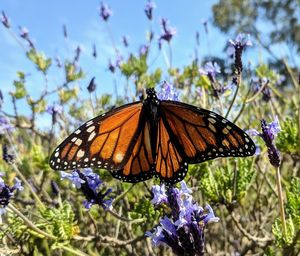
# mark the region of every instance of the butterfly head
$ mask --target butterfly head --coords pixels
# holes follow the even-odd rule
[[[157,97],[156,92],[154,88],[149,88],[147,89],[146,90],[147,98],[149,99],[153,99],[157,100]]]

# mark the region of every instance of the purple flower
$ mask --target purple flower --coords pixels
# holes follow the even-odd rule
[[[208,20],[204,19],[206,20],[202,20],[202,23],[204,27],[205,33],[208,34]]]
[[[275,119],[272,123],[267,123],[266,120],[262,119],[261,121],[261,125],[262,133],[259,133],[257,130],[253,129],[249,130],[249,135],[259,136],[263,139],[268,149],[268,154],[269,160],[272,165],[276,167],[279,167],[281,161],[280,158],[280,154],[274,143],[274,140],[276,136],[281,130],[279,123],[278,117],[276,116],[275,115]]]
[[[57,114],[61,114],[63,111],[63,107],[61,105],[57,104],[52,104],[54,105],[48,105],[46,108],[46,112],[50,114],[50,115]]]
[[[0,116],[0,135],[2,135],[6,133],[6,132],[9,133],[13,131],[14,129],[14,128],[10,123],[8,119],[4,116]]]
[[[253,46],[253,43],[252,43],[250,34],[244,35],[246,34],[241,33],[239,34],[238,34],[235,40],[229,39],[229,44],[234,47],[241,47],[245,48],[243,47]]]
[[[101,1],[100,14],[100,15],[104,21],[107,21],[109,18],[113,13],[111,9],[105,4],[102,2]]]
[[[129,45],[129,40],[127,36],[123,36],[122,39],[123,45],[126,47],[130,46]]]
[[[152,200],[155,204],[166,203],[171,208],[172,212],[170,217],[166,216],[160,219],[159,225],[151,232],[147,231],[145,235],[151,237],[154,246],[165,244],[171,248],[174,254],[179,255],[204,255],[204,230],[206,225],[211,222],[215,222],[220,220],[214,214],[212,208],[208,205],[205,207],[206,211],[195,202],[193,200],[190,190],[182,180],[180,189],[171,187],[165,193],[165,189],[164,185],[160,186],[157,185],[153,187],[152,191],[157,191],[153,194],[157,198]],[[165,200],[160,200],[162,194],[164,199]]]
[[[265,77],[261,78],[257,77],[253,77],[251,80],[252,85],[253,83],[253,88],[254,92],[258,92],[262,86],[263,87],[264,87],[261,92],[262,94],[262,99],[266,102],[268,102],[271,98],[271,92],[268,86],[269,82],[269,79]]]
[[[144,10],[146,15],[149,20],[152,20],[153,16],[153,9],[157,8],[156,7],[156,4],[150,0],[149,0],[146,5]]]
[[[175,89],[173,85],[165,81],[163,84],[161,89],[159,93],[158,94],[158,98],[161,100],[168,100],[179,101],[179,94],[177,90]]]
[[[82,50],[81,50],[80,46],[77,46],[75,52],[74,62],[78,62],[80,55]]]
[[[68,37],[68,33],[67,28],[65,24],[63,24],[63,34],[66,39]]]
[[[61,68],[62,67],[62,63],[60,57],[58,56],[56,56],[55,59],[57,67]]]
[[[103,209],[107,210],[111,208],[113,199],[107,196],[113,191],[110,188],[105,191],[105,188],[100,189],[100,185],[104,186],[103,182],[98,175],[93,172],[91,168],[87,168],[82,171],[75,170],[70,174],[62,172],[62,178],[66,178],[72,181],[76,188],[81,190],[86,198],[83,202],[86,209],[90,209],[94,204],[100,205]]]
[[[139,50],[139,54],[140,56],[147,55],[149,51],[149,46],[147,45],[143,45],[141,46],[140,46]]]
[[[29,34],[29,30],[25,27],[20,27],[20,37],[24,38],[24,39],[28,38]]]
[[[210,80],[214,83],[215,81],[216,74],[221,72],[220,67],[216,62],[207,62],[204,66],[204,68],[200,68],[199,71],[201,75],[207,75]]]
[[[50,114],[51,116],[52,114],[52,122],[54,125],[57,121],[57,115],[62,114],[63,110],[63,107],[61,105],[54,103],[56,104],[51,105],[47,105],[46,110],[46,112]]]
[[[60,192],[58,184],[53,180],[52,179],[50,183],[51,189],[54,195],[58,195]]]
[[[87,88],[88,92],[91,93],[95,91],[96,89],[95,77],[93,77],[89,83],[89,84]]]
[[[169,27],[168,24],[168,20],[163,18],[161,19],[161,23],[163,30],[163,32],[159,39],[159,41],[164,40],[168,42],[168,44],[176,33],[176,29],[172,27]]]
[[[248,33],[247,35],[243,34],[238,34],[238,35],[235,40],[230,39],[229,42],[229,43],[228,53],[231,55],[235,54],[235,67],[237,74],[240,74],[241,73],[243,69],[242,60],[242,53],[244,49],[249,46],[253,46],[250,35]]]
[[[123,60],[123,57],[121,55],[117,54],[115,61],[114,63],[111,59],[109,61],[108,68],[113,74],[118,66],[119,68]]]
[[[157,185],[155,185],[152,187],[153,199],[151,201],[152,204],[159,204],[167,202],[167,197],[166,193],[165,186],[163,183],[161,186]]]
[[[196,35],[196,43],[198,47],[200,44],[200,34],[197,30]]]
[[[14,159],[15,159],[15,155],[10,152],[9,153],[9,149],[7,145],[3,143],[2,146],[2,158],[5,162],[9,164],[13,163]]]
[[[71,181],[74,186],[78,189],[82,188],[81,187],[81,183],[82,184],[86,182],[78,176],[80,175],[75,171],[71,172],[73,173],[69,173],[62,171],[61,172],[61,179],[67,179]]]
[[[93,50],[92,55],[95,59],[97,56],[97,51],[96,46],[97,45],[93,44]]]
[[[112,59],[109,60],[108,69],[113,73],[114,73],[116,68],[116,65],[110,60]]]
[[[10,28],[10,21],[8,17],[6,15],[4,11],[2,11],[1,17],[1,21],[3,25],[7,28]]]
[[[22,191],[23,190],[23,186],[21,185],[21,181],[17,178],[15,178],[15,184],[11,187],[6,184],[5,183],[3,179],[2,180],[3,173],[0,173],[0,215],[5,213],[6,211],[6,209],[5,209],[9,203],[9,202],[12,197],[14,193],[12,193],[16,190]]]

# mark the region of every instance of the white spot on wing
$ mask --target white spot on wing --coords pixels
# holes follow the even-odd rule
[[[86,123],[86,127],[87,127],[93,124],[93,120],[90,121]]]
[[[94,130],[90,135],[88,139],[88,141],[90,141],[94,138],[96,134]]]
[[[114,158],[115,162],[119,163],[123,160],[124,156],[125,155],[121,152],[118,152],[115,156]]]
[[[82,140],[78,138],[75,142],[76,145],[79,146],[81,145],[82,141]]]
[[[88,133],[91,133],[95,128],[95,126],[90,126],[87,130]]]
[[[81,158],[82,157],[83,157],[85,153],[81,148],[77,153],[77,157]]]

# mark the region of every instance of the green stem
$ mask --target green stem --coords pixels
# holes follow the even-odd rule
[[[285,216],[283,200],[282,188],[281,183],[281,179],[279,167],[277,167],[276,170],[276,179],[278,194],[279,205],[280,211],[280,215],[282,224],[283,234],[286,239],[287,232],[286,227],[286,225]]]
[[[72,255],[84,256],[88,256],[89,255],[81,251],[71,248],[67,246],[61,246],[57,248],[60,248],[68,252],[72,253]]]
[[[228,110],[225,116],[225,118],[227,118],[232,108],[237,97],[240,86],[242,81],[242,77],[240,73],[238,76],[237,87],[233,98],[230,105]]]
[[[122,193],[122,194],[117,197],[116,198],[113,202],[113,205],[115,205],[129,192],[133,189],[136,184],[132,184],[129,188],[130,189],[128,189]]]
[[[43,203],[32,187],[28,182],[24,176],[21,172],[17,167],[16,164],[13,163],[12,166],[14,170],[21,179],[23,183],[27,186],[35,199],[39,206],[43,209],[45,209],[45,207]]]
[[[169,67],[171,70],[172,66],[172,57],[173,59],[172,54],[172,50],[171,45],[172,44],[168,43],[169,51]]]
[[[49,234],[35,226],[31,221],[16,208],[11,204],[10,204],[6,207],[9,208],[11,210],[22,219],[27,226],[29,228],[38,233],[47,238],[54,239],[54,240],[58,238],[56,237],[51,234]]]

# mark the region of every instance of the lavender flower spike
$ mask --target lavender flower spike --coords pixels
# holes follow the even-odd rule
[[[160,219],[159,225],[151,232],[147,231],[145,235],[151,237],[154,246],[159,246],[164,244],[170,247],[175,255],[195,255],[204,256],[204,230],[206,225],[211,222],[215,222],[220,219],[214,215],[212,208],[208,205],[205,207],[207,212],[195,202],[193,200],[191,193],[191,189],[188,188],[185,182],[181,182],[181,189],[171,187],[166,190],[164,185],[159,186],[155,185],[152,189],[154,196],[152,202],[156,205],[163,203],[167,205],[171,210],[171,216],[165,216]]]
[[[113,14],[112,10],[107,6],[109,5],[107,5],[102,2],[101,1],[100,14],[100,15],[104,21],[107,21],[112,14]]]
[[[255,136],[260,136],[264,141],[268,149],[268,154],[269,160],[272,165],[276,167],[279,167],[281,161],[280,158],[280,154],[274,143],[274,140],[276,136],[281,130],[278,118],[279,117],[275,116],[275,120],[272,122],[268,124],[265,119],[261,119],[261,125],[262,133],[259,133],[256,129],[252,129],[248,131],[249,134]]]
[[[156,7],[156,4],[150,0],[149,0],[146,5],[144,10],[146,15],[149,20],[152,20],[153,16],[153,9],[157,8]]]
[[[161,90],[158,93],[158,98],[161,100],[169,100],[178,101],[179,99],[179,94],[177,90],[175,89],[173,85],[165,81],[162,86]]]
[[[81,190],[85,197],[83,203],[86,209],[90,209],[95,203],[102,207],[106,210],[111,209],[113,198],[107,196],[113,191],[110,188],[105,191],[105,189],[100,189],[101,184],[104,186],[103,182],[100,178],[98,174],[94,173],[91,168],[85,168],[82,173],[80,170],[75,170],[70,174],[65,172],[61,172],[62,178],[66,178],[70,180],[76,187],[76,188]]]
[[[23,186],[21,185],[21,181],[17,178],[15,178],[15,184],[11,187],[5,183],[1,176],[4,174],[0,173],[0,215],[4,214],[6,211],[6,209],[5,209],[8,205],[10,201],[10,200],[13,196],[15,190],[19,190],[19,191],[23,190]]]
[[[163,33],[160,37],[159,39],[160,41],[163,40],[167,41],[169,44],[170,42],[173,37],[177,32],[175,28],[171,27],[168,26],[168,20],[163,18],[161,21],[161,24],[163,29]]]
[[[220,66],[215,62],[207,62],[204,66],[204,68],[200,68],[199,71],[201,75],[207,75],[211,82],[215,82],[215,78],[217,73],[220,73]]]
[[[235,69],[237,74],[241,74],[242,70],[243,70],[242,57],[243,50],[247,48],[245,47],[251,46],[253,45],[251,39],[250,35],[240,34],[235,38],[237,39],[234,40],[230,39],[229,42],[228,54],[233,55],[229,53],[235,53]]]

